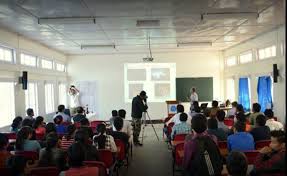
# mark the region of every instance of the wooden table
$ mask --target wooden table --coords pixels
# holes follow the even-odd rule
[[[223,107],[219,109],[222,110],[226,111],[232,109],[232,107]]]

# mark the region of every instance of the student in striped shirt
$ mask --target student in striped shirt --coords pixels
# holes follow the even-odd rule
[[[74,142],[74,139],[76,128],[74,124],[72,124],[68,126],[67,129],[67,134],[62,137],[61,146],[61,148],[67,150],[70,145]]]

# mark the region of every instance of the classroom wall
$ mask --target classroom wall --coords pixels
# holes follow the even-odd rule
[[[142,62],[142,58],[147,56],[144,54],[116,54],[114,55],[74,55],[68,56],[68,74],[70,77],[71,82],[82,80],[83,81],[97,81],[98,88],[96,91],[97,115],[100,118],[105,119],[109,119],[112,110],[123,108],[127,110],[127,118],[130,118],[131,103],[124,103],[124,63],[133,63]],[[166,62],[167,63],[171,62],[176,63],[176,77],[214,77],[214,83],[213,92],[214,98],[219,99],[223,97],[221,89],[221,80],[220,75],[222,74],[220,70],[220,52],[205,52],[195,51],[193,52],[171,53],[153,53],[154,62],[162,63]],[[160,103],[149,103],[149,114],[152,119],[161,119],[167,115],[167,111],[166,102]],[[185,106],[189,109],[188,105]]]
[[[238,97],[238,79],[243,76],[247,76],[250,78],[251,92],[251,103],[258,102],[257,97],[257,80],[259,76],[272,75],[273,64],[277,64],[281,76],[278,80],[278,83],[273,83],[273,91],[274,111],[275,115],[283,122],[285,123],[286,114],[285,103],[286,105],[285,91],[286,87],[285,66],[285,54],[281,52],[281,47],[282,43],[285,43],[285,25],[280,27],[256,37],[256,38],[247,41],[229,49],[223,51],[223,57],[226,58],[230,56],[237,55],[250,49],[254,50],[253,51],[253,63],[242,64],[235,66],[229,67],[225,67],[224,72],[224,76],[225,80],[228,78],[235,78],[235,97]],[[270,58],[263,60],[257,60],[257,49],[262,48],[273,45],[274,43],[277,47],[277,52],[276,57]],[[226,85],[223,87],[226,88]]]
[[[66,62],[66,55],[62,53],[49,48],[41,44],[34,41],[30,40],[15,33],[7,31],[6,29],[0,29],[0,45],[8,47],[14,49],[16,58],[16,63],[9,63],[0,61],[0,81],[15,81],[15,111],[17,115],[25,116],[25,94],[21,87],[22,85],[18,84],[18,77],[22,75],[22,71],[28,71],[28,80],[32,82],[34,81],[38,83],[38,90],[39,114],[45,115],[45,106],[44,85],[46,81],[55,83],[55,88],[54,86],[55,94],[55,108],[57,107],[58,93],[57,86],[59,82],[67,83],[67,73],[55,71],[56,70],[48,70],[26,66],[20,65],[20,53],[24,52],[32,55],[39,56],[55,60],[65,64]]]

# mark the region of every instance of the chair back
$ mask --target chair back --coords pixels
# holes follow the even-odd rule
[[[228,126],[233,126],[234,122],[234,120],[232,119],[224,119],[224,124]]]
[[[43,133],[41,134],[36,134],[36,140],[43,140],[45,136],[45,134]]]
[[[0,171],[1,175],[6,176],[12,176],[12,170],[9,168],[0,168]]]
[[[67,126],[71,125],[72,123],[67,121],[66,122],[62,122],[62,125]]]
[[[113,156],[112,152],[110,150],[100,149],[98,151],[99,161],[100,161],[104,163],[105,163],[106,168],[108,168],[112,167],[114,163]]]
[[[250,151],[244,151],[245,156],[246,155],[248,162],[249,165],[253,165],[255,162],[256,158],[259,153],[258,151],[254,150]]]
[[[105,176],[109,175],[107,173],[107,167],[106,169],[105,163],[97,161],[84,161],[84,164],[89,167],[95,167],[99,168],[99,175]]]
[[[97,125],[104,123],[105,123],[105,121],[95,120],[96,121],[91,121],[90,123],[90,127],[97,127]]]
[[[126,148],[124,147],[126,147],[123,141],[119,140],[120,139],[115,139],[115,143],[117,147],[118,151],[117,159],[120,160],[125,160],[126,156],[126,150],[125,152]]]
[[[255,146],[256,150],[260,150],[262,148],[266,146],[270,146],[269,145],[271,142],[271,140],[259,140],[261,141],[257,141],[255,144]]]
[[[25,159],[34,161],[39,159],[39,155],[38,152],[32,151],[15,151],[15,155],[22,156],[25,158]]]
[[[2,133],[9,139],[16,139],[17,138],[17,134],[14,132],[9,132],[7,133]]]
[[[218,147],[221,149],[227,149],[227,141],[218,141]]]
[[[184,141],[187,134],[177,134],[175,135],[173,140],[176,141]]]
[[[81,126],[80,122],[75,122],[74,124],[76,128],[80,128]]]
[[[184,143],[180,143],[176,145],[175,148],[175,164],[178,166],[182,166],[183,162],[184,145]]]
[[[32,168],[30,171],[30,175],[28,176],[58,176],[60,172],[58,168],[56,167],[34,167],[36,168]]]
[[[172,129],[173,125],[174,127],[174,122],[170,122],[172,123],[169,123],[167,127],[168,133],[170,135],[171,135]]]

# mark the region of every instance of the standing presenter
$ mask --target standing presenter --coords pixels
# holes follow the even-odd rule
[[[71,99],[70,103],[71,101],[71,105],[70,107],[71,111],[71,115],[75,115],[77,113],[76,110],[78,106],[79,108],[80,104],[79,98],[80,92],[74,85],[71,85],[69,90],[69,94]]]

